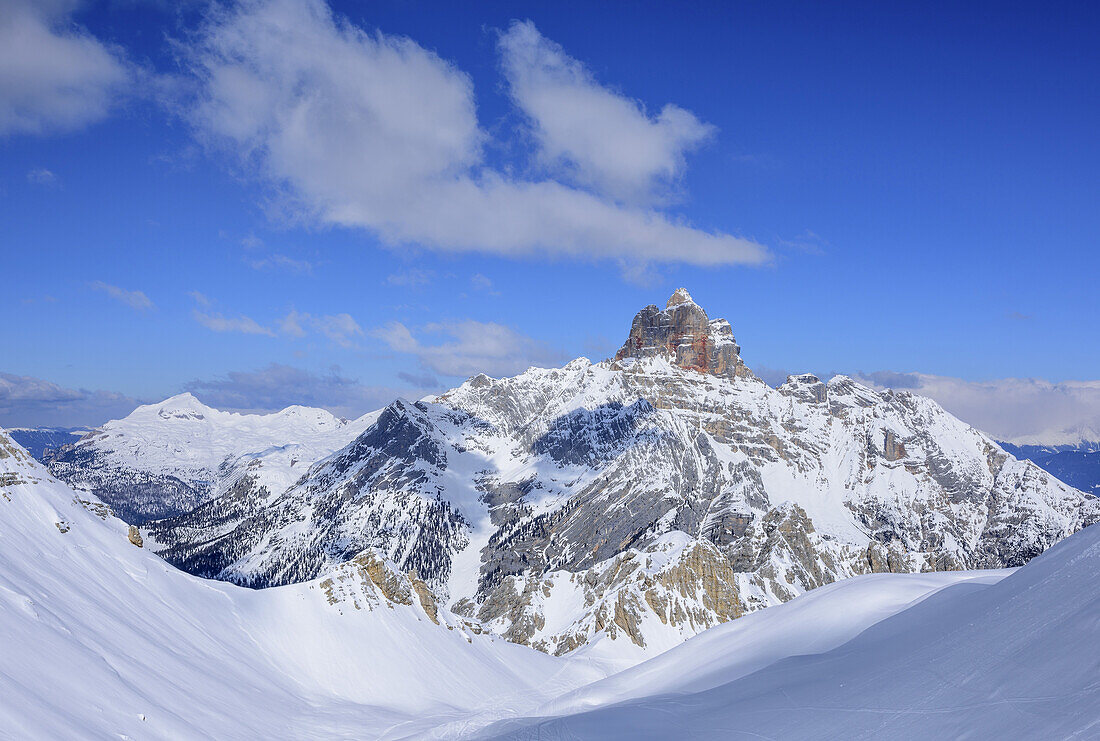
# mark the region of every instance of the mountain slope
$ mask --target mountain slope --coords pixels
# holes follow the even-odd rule
[[[782,631],[762,636],[773,645],[752,647],[756,654],[773,648],[786,657],[748,675],[735,649],[742,645],[732,626],[701,636],[626,674],[596,684],[603,693],[587,688],[551,705],[579,710],[585,701],[605,707],[555,718],[503,721],[482,733],[483,738],[605,738],[608,734],[639,739],[759,737],[794,739],[839,738],[1081,738],[1093,736],[1100,725],[1100,645],[1096,640],[1096,617],[1100,612],[1100,527],[1092,527],[1073,536],[1004,579],[988,586],[974,581],[947,588],[874,625],[847,642],[825,653],[797,656],[775,641],[785,639]],[[817,625],[818,610],[807,609],[801,626]],[[700,660],[708,660],[704,679],[700,679]],[[764,629],[773,614],[770,610],[761,615]],[[641,680],[656,678],[656,684],[646,688]]]
[[[733,669],[776,661],[808,650],[821,651],[952,583],[994,583],[1004,572],[909,575],[882,574],[843,582],[714,630],[661,656],[657,672],[643,663],[636,671],[605,679],[609,664],[584,655],[589,646],[561,659],[486,636],[432,600],[424,585],[394,569],[394,565],[367,550],[314,582],[254,591],[183,574],[128,540],[126,526],[98,502],[80,497],[0,432],[0,606],[0,646],[0,728],[18,738],[458,738],[507,729],[489,724],[542,709],[561,711],[628,696],[645,698],[644,687],[691,689],[714,686]]]
[[[595,665],[560,660],[473,632],[464,621],[434,604],[428,591],[368,551],[317,581],[257,592],[184,574],[127,540],[127,528],[100,502],[82,497],[53,477],[0,429],[0,613],[0,729],[17,738],[281,738],[402,737],[477,711],[490,718],[526,707],[602,675]]]
[[[873,572],[916,572],[1018,566],[1100,516],[1100,502],[1020,460],[928,399],[905,392],[877,392],[843,376],[824,383],[809,375],[793,376],[775,390],[745,368],[728,322],[712,318],[681,288],[663,310],[649,306],[636,315],[626,341],[614,358],[594,364],[582,357],[558,369],[531,369],[511,379],[476,376],[452,391],[413,404],[399,401],[384,409],[360,435],[281,491],[242,477],[190,513],[148,524],[143,532],[169,561],[195,573],[259,587],[302,582],[370,547],[423,580],[452,608],[514,641],[559,654],[585,649],[619,660],[638,661],[709,627],[840,579]]]

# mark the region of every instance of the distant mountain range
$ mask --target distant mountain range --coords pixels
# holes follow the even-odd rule
[[[213,410],[187,394],[143,407],[47,457],[51,473],[141,527],[142,538],[168,561],[193,574],[259,587],[294,584],[324,576],[369,550],[426,585],[453,613],[509,640],[558,655],[578,652],[628,662],[666,649],[703,630],[843,578],[874,572],[918,572],[1022,565],[1061,539],[1100,518],[1100,502],[1010,453],[930,400],[905,391],[878,392],[842,375],[825,383],[810,375],[792,376],[778,388],[769,387],[744,365],[729,322],[711,318],[680,288],[662,309],[651,305],[638,312],[616,356],[595,364],[581,357],[558,369],[531,369],[513,378],[473,377],[459,387],[415,403],[400,401],[352,422],[297,406],[272,415],[237,415]]]
[[[66,445],[74,443],[81,437],[91,431],[89,428],[41,427],[37,428],[12,428],[7,431],[13,439],[39,461],[43,461],[52,452]]]
[[[1004,442],[1000,443],[1005,450],[1018,458],[1030,460],[1062,481],[1076,488],[1100,497],[1100,441],[1084,441],[1070,445],[1015,445]]]

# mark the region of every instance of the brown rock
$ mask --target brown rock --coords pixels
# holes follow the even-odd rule
[[[137,527],[138,526],[130,525],[128,531],[128,540],[134,545],[140,548],[143,547],[143,540]]]
[[[729,323],[723,319],[710,320],[704,310],[693,301],[686,289],[680,288],[670,298],[664,310],[658,310],[655,305],[646,306],[634,318],[628,339],[615,356],[615,361],[627,358],[666,357],[678,367],[728,377],[751,377],[752,373],[739,358],[739,347],[734,340]]]

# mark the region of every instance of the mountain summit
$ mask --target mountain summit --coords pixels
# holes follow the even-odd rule
[[[713,319],[681,288],[662,309],[649,305],[635,316],[628,340],[614,358],[596,364],[579,358],[558,369],[533,368],[512,378],[475,377],[448,392],[413,403],[398,400],[381,412],[329,431],[270,417],[204,415],[205,420],[133,419],[88,437],[55,473],[97,486],[118,510],[138,497],[145,513],[158,509],[144,476],[189,483],[200,503],[174,515],[146,524],[141,532],[156,551],[185,571],[257,587],[296,583],[331,572],[369,548],[415,576],[460,615],[512,641],[562,655],[584,646],[587,654],[632,661],[669,647],[707,628],[845,577],[874,572],[916,572],[1018,566],[1100,516],[1100,502],[1002,450],[992,439],[952,416],[931,400],[905,391],[877,391],[846,377],[791,376],[780,388],[771,388],[744,367],[728,321]],[[178,426],[171,448],[154,447]],[[200,461],[187,462],[192,450],[206,450]]]
[[[731,378],[752,376],[751,371],[743,363],[729,323],[724,319],[709,319],[704,309],[696,304],[685,288],[679,288],[670,297],[663,311],[651,304],[638,312],[633,321],[628,339],[613,358],[618,361],[634,358],[664,357],[677,367]]]

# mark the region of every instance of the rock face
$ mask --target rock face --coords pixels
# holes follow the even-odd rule
[[[128,538],[129,542],[139,548],[143,547],[143,539],[138,528],[131,524],[128,529]]]
[[[680,287],[669,299],[663,312],[654,305],[645,306],[634,318],[628,339],[616,354],[614,359],[667,357],[678,367],[728,377],[747,377],[752,375],[739,356],[740,349],[733,338],[731,325],[724,319],[709,320],[705,311],[697,305],[685,289]]]
[[[450,574],[452,555],[466,546],[468,527],[462,515],[441,494],[447,473],[449,444],[438,436],[437,423],[423,406],[397,400],[375,417],[377,421],[341,451],[314,465],[284,491],[275,491],[245,472],[227,492],[180,517],[145,524],[160,545],[160,554],[180,568],[199,575],[260,587],[294,583],[311,579],[327,568],[347,561],[368,547],[397,562],[402,569],[414,571],[435,588],[443,589]]]
[[[848,576],[880,571],[904,572],[1018,566],[1100,516],[1100,503],[1027,462],[1014,459],[987,436],[956,419],[932,401],[906,392],[877,392],[841,375],[825,383],[810,375],[793,376],[773,389],[745,368],[728,322],[712,319],[681,289],[662,311],[648,306],[635,317],[628,340],[614,358],[596,364],[580,358],[559,369],[532,369],[512,378],[475,377],[449,392],[412,404],[401,400],[390,405],[344,447],[281,481],[236,464],[213,498],[186,514],[146,524],[160,554],[187,571],[258,587],[306,580],[347,563],[369,548],[399,573],[413,572],[439,601],[496,634],[555,654],[610,645],[614,655],[660,651],[705,628]]]

